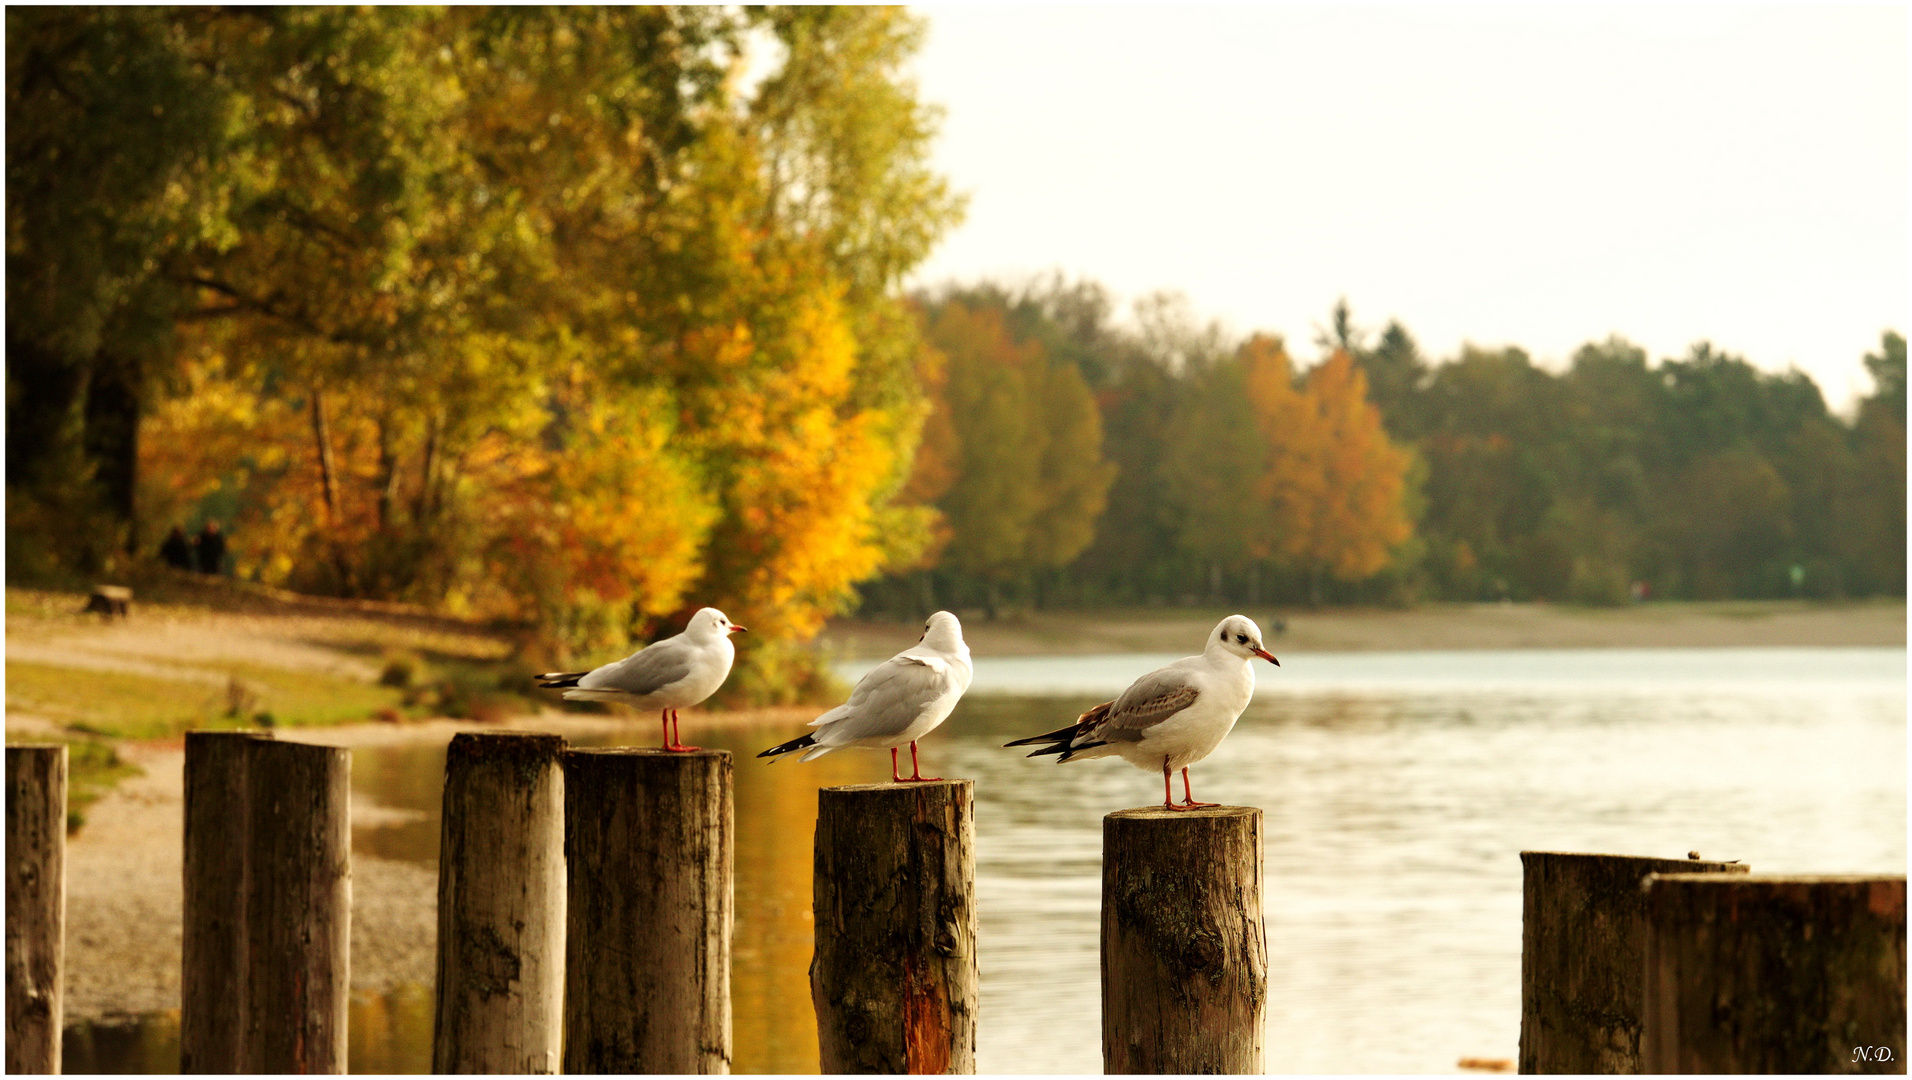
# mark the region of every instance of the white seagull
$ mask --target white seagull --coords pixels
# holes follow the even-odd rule
[[[807,749],[801,760],[807,761],[843,747],[889,748],[892,758],[892,777],[895,782],[929,781],[941,778],[920,776],[916,741],[944,722],[972,681],[972,661],[956,615],[941,610],[930,616],[918,644],[873,669],[859,680],[846,703],[827,712],[809,724],[819,730],[771,748],[757,756],[772,757]],[[912,777],[904,778],[898,774],[897,751],[906,742],[912,753]]]
[[[626,658],[585,672],[549,673],[537,676],[540,688],[563,688],[565,700],[619,701],[642,708],[660,708],[665,750],[683,752],[700,749],[678,743],[677,709],[701,703],[721,686],[732,668],[735,651],[729,635],[747,629],[732,623],[722,611],[706,606],[694,614],[683,632],[656,642]]]
[[[1230,731],[1252,697],[1256,682],[1251,660],[1257,656],[1279,666],[1279,661],[1264,648],[1259,627],[1244,615],[1232,615],[1221,621],[1210,635],[1202,655],[1180,659],[1139,678],[1117,698],[1083,713],[1074,724],[1034,737],[1013,741],[1005,746],[1042,745],[1027,756],[1057,754],[1059,762],[1116,755],[1139,768],[1162,770],[1166,809],[1181,810],[1217,805],[1193,800],[1187,767],[1209,755]],[[1185,803],[1173,804],[1169,775],[1179,768],[1184,781]]]

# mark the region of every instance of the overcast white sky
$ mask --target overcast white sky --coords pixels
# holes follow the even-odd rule
[[[1860,361],[1885,328],[1909,328],[1908,21],[1906,6],[1416,6],[925,6],[931,33],[916,66],[922,98],[947,108],[936,161],[970,197],[969,214],[912,280],[913,285],[1059,270],[1104,281],[1126,301],[1162,288],[1186,293],[1197,315],[1222,319],[1233,331],[1278,331],[1304,359],[1336,298],[1347,296],[1359,326],[1400,319],[1432,357],[1450,357],[1463,342],[1521,345],[1543,363],[1562,363],[1579,344],[1618,332],[1662,359],[1703,338],[1771,370],[1796,365],[1812,374],[1836,409],[1871,388]]]

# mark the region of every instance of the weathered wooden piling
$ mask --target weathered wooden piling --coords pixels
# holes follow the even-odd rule
[[[1654,874],[1645,880],[1647,939],[1644,973],[1645,1022],[1642,1049],[1642,1071],[1657,1073],[1904,1073],[1906,1069],[1906,929],[1904,876],[1835,876]]]
[[[433,1041],[433,1073],[556,1073],[560,1067],[564,973],[565,909],[563,738],[556,735],[485,733],[456,735],[447,750],[439,861],[437,973]]]
[[[1642,970],[1646,945],[1646,901],[1641,882],[1650,873],[1745,873],[1748,867],[1736,863],[1617,855],[1527,851],[1520,854],[1523,867],[1522,1013],[1519,1061],[1520,1073],[1640,1073],[1640,1043],[1643,1006]]]
[[[730,951],[733,898],[733,812],[731,756],[723,751],[670,752],[647,748],[568,750],[564,755],[566,872],[568,881],[563,1057],[565,1073],[727,1073],[731,1063]]]
[[[6,1073],[60,1074],[63,1007],[65,891],[65,854],[68,750],[60,744],[19,744],[6,746]]]
[[[814,852],[813,900],[815,951],[810,973],[823,1073],[974,1074],[979,983],[974,876],[973,780],[942,780],[907,784],[884,783],[827,788],[820,790]]]
[[[1258,808],[1225,806],[1177,812],[1155,807],[1122,810],[1105,816],[1101,947],[1103,1051],[1106,1073],[1262,1073],[1267,985],[1267,946],[1261,908],[1262,813]]]
[[[351,892],[349,806],[351,753],[343,748],[282,742],[252,733],[192,732],[186,736],[181,1041],[182,1073],[345,1073]]]

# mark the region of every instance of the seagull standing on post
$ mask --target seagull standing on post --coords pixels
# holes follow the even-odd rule
[[[562,688],[566,700],[619,701],[639,708],[661,708],[664,750],[687,753],[700,748],[679,743],[677,709],[701,703],[721,686],[731,670],[735,653],[729,635],[747,629],[732,623],[721,611],[707,606],[696,612],[683,632],[651,644],[628,657],[586,672],[539,674],[539,688]]]
[[[1120,697],[1083,713],[1074,724],[1037,736],[1004,744],[1008,747],[1041,744],[1029,757],[1056,754],[1060,762],[1117,755],[1139,768],[1162,771],[1166,810],[1185,810],[1217,805],[1193,800],[1187,767],[1209,755],[1229,732],[1252,697],[1256,683],[1251,660],[1258,657],[1279,666],[1279,661],[1263,647],[1262,635],[1254,622],[1243,615],[1230,615],[1211,632],[1202,655],[1181,659],[1137,679]],[[1169,782],[1173,771],[1181,770],[1186,801],[1174,804]]]
[[[804,762],[845,746],[889,749],[892,757],[892,777],[895,782],[917,782],[941,779],[920,776],[916,741],[944,722],[972,681],[972,662],[956,615],[941,610],[930,617],[918,644],[876,667],[859,680],[847,702],[810,722],[817,731],[771,748],[757,756],[770,758],[805,749]],[[912,777],[900,777],[896,753],[905,742],[912,752]]]

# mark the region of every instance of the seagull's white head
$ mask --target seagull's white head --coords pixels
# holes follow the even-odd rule
[[[1245,659],[1259,657],[1279,666],[1279,661],[1264,648],[1261,631],[1253,620],[1241,615],[1231,615],[1220,622],[1209,637],[1207,649],[1212,650],[1218,648]]]
[[[711,607],[700,608],[692,617],[686,629],[687,635],[700,640],[722,639],[732,633],[744,632],[746,628],[733,624],[723,612]]]
[[[929,617],[919,644],[924,644],[943,652],[954,652],[964,646],[960,622],[955,615],[947,611],[938,611]]]

